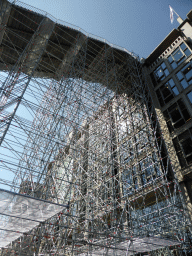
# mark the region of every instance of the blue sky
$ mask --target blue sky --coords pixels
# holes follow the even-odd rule
[[[23,0],[23,2],[46,11],[55,17],[62,20],[78,26],[88,32],[104,38],[111,43],[124,47],[128,50],[134,52],[140,56],[146,58],[156,47],[173,29],[178,27],[178,23],[176,20],[176,15],[174,15],[174,23],[171,25],[170,18],[169,3],[175,11],[184,19],[186,18],[186,14],[192,9],[192,0],[169,0],[169,2],[165,0],[84,0]]]

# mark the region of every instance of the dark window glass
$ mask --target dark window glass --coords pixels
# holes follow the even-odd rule
[[[162,106],[167,103],[175,97],[173,96],[177,96],[179,93],[178,89],[177,88],[173,79],[171,79],[168,81],[163,85],[156,91],[161,107]]]
[[[186,121],[190,119],[190,115],[187,109],[186,108],[186,107],[182,100],[180,100],[182,99],[178,100],[178,104],[182,112],[183,116],[185,120]]]
[[[176,129],[180,127],[185,124],[185,121],[183,119],[179,120],[176,124],[175,122],[174,127]]]
[[[192,163],[192,128],[190,128],[190,129],[184,132],[174,139],[173,138],[173,143],[177,154],[181,165],[182,167],[186,167],[188,163],[188,165]]]
[[[175,103],[169,107],[168,110],[170,112],[176,109],[174,108],[177,108],[177,104]]]
[[[165,111],[163,113],[168,126],[170,133],[172,130],[174,125],[175,130],[176,129],[180,127],[186,123],[184,122],[186,122],[191,118],[189,113],[187,109],[186,108],[185,104],[183,103],[182,99],[179,99],[177,103],[175,103],[171,106]]]
[[[171,117],[173,122],[176,122],[182,118],[182,117],[178,109],[175,109],[171,112],[170,113]]]
[[[188,111],[186,110],[188,109],[186,109],[182,111],[183,116],[185,120],[186,121],[187,121],[191,118]]]
[[[177,138],[176,138],[172,140],[174,141],[173,142],[178,158],[179,158],[179,162],[180,162],[182,168],[186,166],[186,162],[184,158],[183,153],[181,151],[181,147],[180,146]]]
[[[184,132],[178,136],[179,141],[183,140],[191,136],[190,135],[190,134],[188,130]]]
[[[180,100],[179,98],[178,102],[177,102],[181,110],[185,109],[186,107],[181,98]]]
[[[180,163],[182,168],[185,167],[186,167],[187,163],[186,165],[186,161],[184,157],[182,152],[179,152],[177,153],[179,160]]]
[[[164,102],[159,89],[156,91],[157,96],[161,106],[162,108],[164,106]]]
[[[165,98],[171,94],[171,90],[169,88],[165,87],[162,91],[162,93],[164,97]]]
[[[174,98],[173,95],[168,96],[165,100],[164,99],[165,103],[167,103]]]
[[[171,121],[168,121],[167,124],[169,131],[170,132],[172,132],[174,129],[172,124]]]
[[[192,163],[192,155],[191,155],[187,157],[186,156],[187,163],[190,164]]]
[[[180,146],[177,138],[176,138],[172,140],[174,141],[173,142],[176,152],[179,151],[181,151],[181,147]]]
[[[187,139],[182,142],[181,143],[183,150],[186,156],[187,155],[192,153],[192,142],[191,138],[189,138]]]
[[[170,120],[169,119],[169,115],[167,110],[166,109],[163,113],[166,121]]]
[[[154,88],[157,84],[157,79],[156,81],[155,77],[153,73],[150,74],[153,84]]]

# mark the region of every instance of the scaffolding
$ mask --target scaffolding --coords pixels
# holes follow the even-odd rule
[[[2,0],[0,4],[0,131],[1,158],[0,165],[0,255],[154,255],[191,255],[191,218],[180,187],[178,174],[172,167],[151,96],[146,83],[139,57],[123,48],[111,44],[105,40],[87,33],[76,27],[58,20],[42,11],[18,1],[9,2]]]

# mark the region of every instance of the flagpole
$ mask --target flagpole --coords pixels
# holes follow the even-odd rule
[[[180,17],[173,8],[172,9],[177,16]]]

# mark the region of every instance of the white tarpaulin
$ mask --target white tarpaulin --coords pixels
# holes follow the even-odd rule
[[[14,193],[4,190],[0,189],[0,248],[5,247],[12,241],[13,241],[19,237],[24,233],[28,232],[35,227],[41,222],[43,222],[58,213],[62,211],[68,205],[63,205],[55,204],[51,202],[34,198],[20,194]]]
[[[124,255],[129,256],[140,253],[146,253],[152,251],[169,246],[173,246],[181,244],[180,243],[180,242],[175,240],[165,239],[160,238],[156,237],[146,237],[142,238],[133,238],[132,240],[128,240],[125,242],[118,243],[112,244],[107,248],[104,248],[100,250],[99,249],[92,252],[91,256],[106,255],[114,255],[114,249],[115,251],[115,255]],[[84,256],[85,254],[81,253],[83,254],[79,254],[80,256]],[[95,245],[97,244],[95,241]]]

